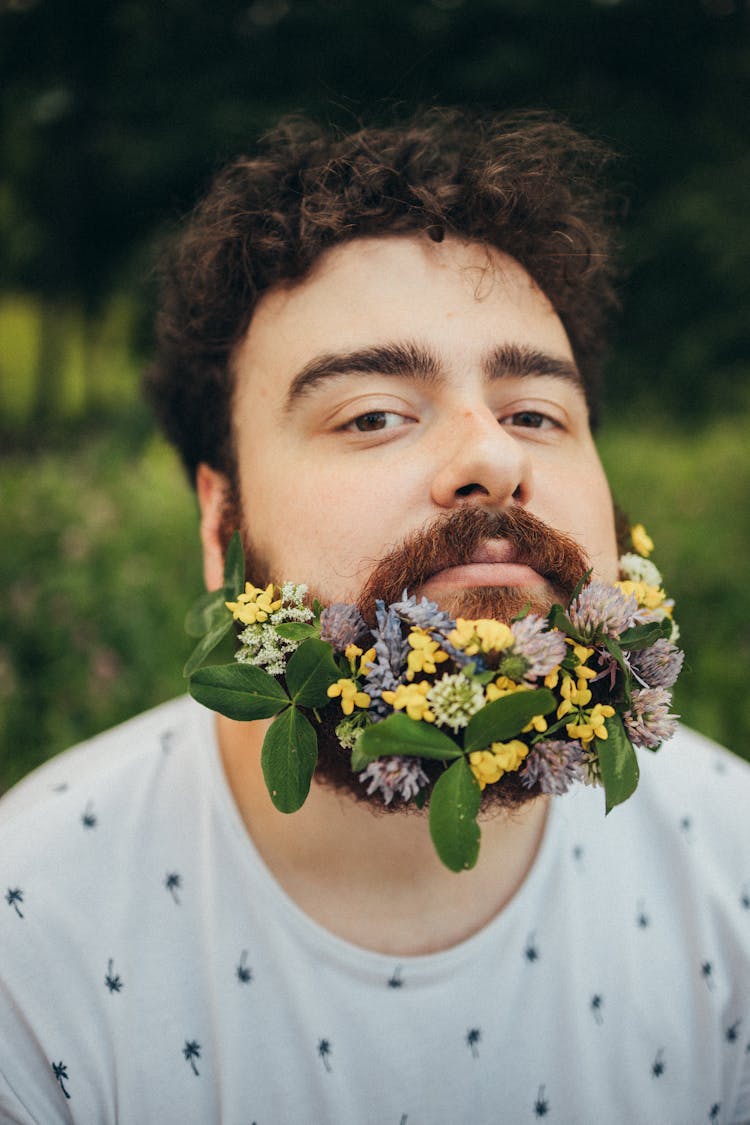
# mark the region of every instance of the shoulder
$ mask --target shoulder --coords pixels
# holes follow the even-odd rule
[[[204,713],[186,696],[161,705],[56,756],[23,779],[0,800],[0,853],[6,862],[10,854],[19,855],[33,852],[38,857],[42,847],[48,848],[47,857],[54,855],[60,842],[70,838],[70,826],[76,822],[78,828],[95,829],[107,810],[111,821],[138,802],[138,794],[149,791],[155,796],[168,774],[174,776],[195,742],[196,727],[205,722]]]

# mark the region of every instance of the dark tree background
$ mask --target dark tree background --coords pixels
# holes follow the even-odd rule
[[[620,345],[610,378],[610,398],[618,408],[637,401],[653,403],[652,382],[658,375],[660,406],[673,417],[686,420],[746,403],[750,324],[746,311],[750,288],[747,185],[750,180],[750,57],[745,0],[382,0],[370,4],[352,0],[159,0],[5,0],[0,9],[1,138],[0,247],[3,287],[39,298],[43,337],[30,419],[54,419],[61,377],[59,327],[71,309],[92,325],[113,292],[125,290],[146,308],[147,264],[163,224],[188,207],[223,158],[252,146],[255,137],[284,111],[304,110],[347,126],[397,103],[467,103],[494,108],[551,107],[607,141],[622,154],[619,185],[631,201],[625,228],[625,256],[630,267]]]

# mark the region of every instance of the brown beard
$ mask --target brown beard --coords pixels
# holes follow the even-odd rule
[[[468,506],[449,513],[409,536],[378,563],[364,586],[357,605],[366,621],[372,626],[376,599],[388,604],[400,600],[404,590],[415,591],[436,573],[448,567],[465,564],[482,541],[497,539],[507,540],[514,546],[514,561],[531,567],[544,579],[546,588],[479,587],[463,589],[440,598],[441,607],[452,615],[468,618],[489,617],[508,622],[525,608],[544,616],[556,599],[566,606],[578,582],[589,567],[585,555],[574,541],[519,507],[496,513]],[[334,731],[340,717],[325,715],[318,729],[318,762],[315,773],[315,782],[365,804],[375,813],[419,812],[415,806],[397,801],[386,807],[379,795],[368,796],[364,785],[350,767],[350,753],[342,748]],[[300,575],[269,575],[266,563],[253,548],[236,499],[228,501],[222,522],[222,537],[227,544],[234,528],[242,527],[248,578],[258,585],[302,580]],[[482,792],[482,812],[517,809],[539,796],[538,786],[524,788],[517,772],[510,772]],[[443,767],[437,762],[421,763],[432,783],[439,777]],[[308,595],[311,603],[316,594],[311,590]]]

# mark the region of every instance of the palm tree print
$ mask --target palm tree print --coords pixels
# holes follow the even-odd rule
[[[70,1100],[70,1095],[64,1085],[64,1081],[69,1081],[66,1065],[61,1061],[58,1063],[51,1063],[55,1077],[59,1084],[62,1091],[66,1098]]]
[[[546,1116],[549,1111],[549,1104],[545,1096],[545,1085],[541,1085],[539,1088],[537,1098],[534,1104],[534,1112],[537,1117],[541,1117]]]
[[[403,987],[403,980],[401,975],[402,971],[402,966],[397,965],[393,973],[387,982],[389,988],[396,989]]]
[[[113,960],[109,958],[108,963],[107,972],[105,978],[105,984],[110,993],[119,992],[123,989],[123,984],[119,975],[115,975],[113,971]]]
[[[712,990],[714,986],[712,977],[713,971],[713,964],[709,961],[704,961],[701,965],[701,974],[706,983],[707,987]]]
[[[742,1021],[740,1018],[737,1021],[726,1029],[725,1036],[725,1040],[730,1043],[733,1043],[737,1041],[739,1036],[739,1031]]]
[[[658,1078],[662,1076],[666,1068],[663,1057],[664,1052],[662,1047],[657,1052],[651,1067],[651,1072],[654,1078]]]
[[[93,811],[93,805],[90,800],[87,804],[81,817],[81,822],[86,829],[93,829],[97,823],[97,818]]]
[[[721,1108],[721,1103],[714,1103],[711,1107],[708,1116],[708,1120],[712,1122],[718,1122]]]
[[[481,1030],[478,1028],[470,1028],[466,1035],[466,1044],[470,1049],[473,1057],[477,1058],[479,1054],[478,1049],[478,1044],[481,1039]]]
[[[201,1047],[196,1041],[186,1041],[182,1051],[185,1060],[189,1063],[194,1074],[198,1076],[199,1072],[195,1064],[195,1059],[200,1059]]]
[[[539,952],[534,939],[534,932],[532,932],[527,939],[527,943],[524,952],[525,959],[530,963],[536,962],[539,958]]]
[[[641,899],[639,900],[638,907],[638,911],[636,921],[638,928],[644,929],[648,927],[650,923],[650,919],[645,910],[645,907]]]
[[[740,903],[743,909],[750,910],[750,884],[747,884],[743,889],[740,899]]]
[[[9,906],[13,907],[18,916],[23,918],[24,916],[18,905],[23,902],[23,891],[17,887],[15,888],[8,888],[5,898]]]
[[[590,1007],[596,1022],[600,1027],[603,1022],[602,1008],[604,1003],[603,996],[599,994],[595,994],[590,1001]]]
[[[253,977],[252,970],[246,965],[246,961],[248,954],[246,950],[242,950],[241,956],[239,964],[237,965],[236,972],[237,979],[242,983],[248,983],[252,981]]]
[[[181,887],[181,876],[175,872],[169,872],[166,877],[164,884],[166,888],[171,894],[176,904],[180,905],[180,899],[177,892]]]
[[[325,1068],[330,1073],[332,1069],[330,1061],[330,1056],[332,1052],[331,1042],[326,1039],[321,1039],[318,1044],[317,1052],[323,1063]]]

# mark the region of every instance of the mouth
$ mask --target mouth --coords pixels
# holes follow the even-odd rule
[[[482,586],[486,587],[547,588],[548,579],[519,558],[517,550],[507,539],[483,540],[464,562],[446,566],[434,571],[420,586],[419,593],[433,599],[443,592]]]

